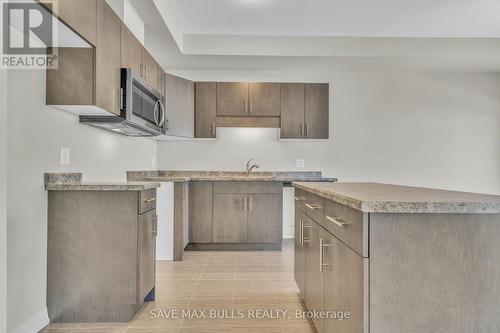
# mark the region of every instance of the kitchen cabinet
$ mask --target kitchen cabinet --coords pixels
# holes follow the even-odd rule
[[[217,85],[217,116],[248,116],[248,83],[240,82],[218,82]]]
[[[168,135],[194,138],[195,107],[194,92],[194,82],[170,74],[166,74],[166,134]]]
[[[64,191],[52,190],[48,192],[47,261],[47,307],[50,323],[107,322],[130,321],[143,306],[145,302],[154,300],[155,290],[155,251],[157,223],[156,210],[156,188],[140,191],[78,190]]]
[[[166,74],[163,69],[158,63],[157,66],[157,90],[162,96],[166,96],[165,93],[165,86]],[[194,90],[192,93],[194,94]]]
[[[213,82],[197,82],[195,85],[195,138],[216,138],[217,111],[217,83]]]
[[[308,230],[310,226],[308,225],[305,217],[302,211],[296,208],[295,211],[294,236],[294,275],[295,281],[299,289],[300,295],[303,300],[305,296],[306,278],[305,273],[306,272],[305,263],[305,243],[309,242],[309,237]]]
[[[282,235],[282,183],[276,182],[230,181],[221,181],[211,182],[199,181],[194,183],[190,190],[189,237],[189,246],[193,249],[277,249],[281,249]]]
[[[213,203],[212,190],[212,182],[194,181],[190,183],[189,190],[189,241],[195,243],[212,243],[213,238],[212,201]]]
[[[247,243],[247,197],[243,194],[215,194],[213,198],[213,243]]]
[[[97,0],[96,7],[96,37],[95,48],[58,48],[58,69],[47,69],[46,76],[46,105],[54,105],[71,112],[91,114],[102,114],[109,113],[120,114],[120,79],[121,57],[121,22],[119,18],[104,0]]]
[[[281,130],[280,137],[284,139],[329,139],[329,85],[325,83],[287,83],[282,85],[281,90]]]
[[[123,22],[121,25],[121,64],[122,68],[129,68],[133,70],[136,74],[142,75],[142,69],[143,47],[141,43],[127,27]]]
[[[280,83],[249,83],[248,98],[248,114],[252,116],[280,116]]]
[[[249,243],[277,243],[281,242],[282,234],[282,223],[277,223],[282,220],[282,194],[251,194],[247,197],[248,203],[247,241]]]
[[[53,13],[54,13],[70,27],[94,46],[96,45],[96,12],[97,0],[54,0],[48,1],[44,0],[40,3],[51,7]]]
[[[121,21],[110,6],[103,0],[98,0],[97,5],[97,26],[96,49],[96,59],[95,63],[96,77],[95,85],[96,93],[96,105],[103,109],[116,114],[120,115],[120,80],[121,58]]]
[[[142,75],[148,84],[152,87],[157,90],[158,86],[158,77],[157,79],[158,71],[157,64],[155,60],[149,52],[144,48],[143,49],[143,72],[142,70],[143,75]]]

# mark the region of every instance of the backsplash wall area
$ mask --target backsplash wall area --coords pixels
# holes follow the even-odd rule
[[[158,166],[163,169],[244,170],[246,161],[253,157],[263,170],[295,170],[294,159],[305,159],[305,170],[322,170],[326,176],[336,177],[344,181],[371,181],[500,194],[500,88],[500,74],[448,73],[332,73],[330,81],[330,140],[309,142],[277,141],[278,129],[219,129],[219,141],[178,141],[160,142],[158,148]],[[205,80],[245,81],[245,78],[226,76],[222,78],[206,74]],[[264,76],[252,79],[264,82],[271,79]],[[284,81],[281,77],[274,81]]]
[[[152,160],[157,155],[157,144],[155,140],[124,137],[102,131],[78,124],[77,117],[45,105],[45,70],[18,70],[9,72],[8,81],[8,148],[7,152],[8,162],[7,202],[8,212],[8,332],[32,331],[47,319],[46,310],[47,194],[43,187],[43,174],[47,172],[74,171],[83,172],[86,181],[125,181],[127,170],[152,169]],[[60,166],[60,150],[63,146],[71,150],[69,166]]]

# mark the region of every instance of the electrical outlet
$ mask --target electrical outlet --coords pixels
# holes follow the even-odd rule
[[[295,162],[295,168],[303,168],[305,167],[305,163],[304,159],[296,159]]]
[[[63,148],[65,147],[61,148],[60,157],[60,165],[65,166],[70,164],[70,149],[68,148]]]

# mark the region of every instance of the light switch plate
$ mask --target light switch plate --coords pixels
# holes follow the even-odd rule
[[[61,148],[60,157],[60,165],[64,166],[70,164],[70,149],[68,148],[63,148],[65,147]]]
[[[295,168],[303,168],[305,167],[305,163],[304,159],[296,159],[295,162]]]

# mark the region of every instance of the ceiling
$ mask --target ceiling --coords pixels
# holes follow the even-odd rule
[[[296,36],[392,37],[432,37],[459,38],[468,37],[491,38],[500,37],[500,1],[495,0],[331,0],[163,0],[165,10],[171,13],[174,18],[175,30],[183,35],[194,34],[235,35]]]
[[[145,45],[166,71],[194,80],[263,80],[321,80],[338,71],[475,71],[500,72],[500,1],[496,0],[379,0],[375,1],[363,0],[179,0],[130,0],[145,24]]]

